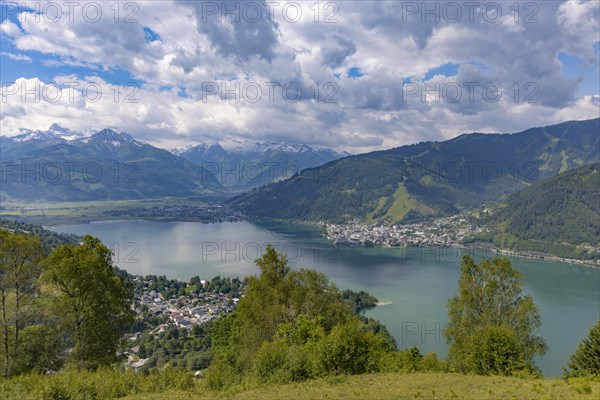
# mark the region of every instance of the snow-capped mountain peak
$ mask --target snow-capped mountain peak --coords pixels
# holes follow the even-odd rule
[[[206,155],[213,154],[222,154],[226,153],[225,149],[217,142],[207,142],[201,144],[193,145],[189,145],[182,148],[173,150],[172,153],[176,155],[180,155],[185,153],[192,152],[198,154]]]
[[[310,146],[303,144],[294,144],[283,141],[281,142],[268,142],[260,144],[258,142],[253,150],[257,152],[280,151],[286,153],[302,153],[314,150]]]
[[[229,142],[221,143],[220,146],[229,153],[243,154],[252,153],[263,153],[280,151],[286,153],[302,153],[314,150],[310,146],[303,144],[296,144],[284,142],[257,142],[233,140]]]
[[[269,152],[298,153],[304,153],[314,151],[311,147],[305,144],[301,144],[289,143],[284,141],[278,142],[257,142],[237,140],[230,140],[221,142],[211,141],[195,145],[190,145],[172,151],[175,155],[180,155],[188,152],[192,152],[202,154],[209,152],[226,152],[232,154],[265,153]]]
[[[22,129],[21,134],[13,137],[3,138],[8,143],[43,142],[47,144],[57,144],[66,143],[75,144],[103,143],[114,148],[122,147],[120,146],[125,143],[141,146],[145,143],[136,140],[129,134],[122,132],[117,132],[111,129],[104,129],[90,136],[80,133],[72,131],[55,123],[50,126],[47,131],[38,130]]]
[[[83,134],[73,131],[58,124],[54,122],[49,128],[47,132],[68,141],[75,140],[83,137]]]
[[[102,142],[115,148],[119,147],[124,143],[129,143],[134,144],[139,146],[143,144],[143,143],[136,140],[130,135],[124,132],[117,132],[111,129],[106,128],[100,131],[88,138],[83,139],[83,143],[87,143],[91,141]]]
[[[67,128],[63,127],[56,123],[53,123],[46,131],[25,129],[21,130],[23,133],[12,138],[12,142],[19,143],[29,141],[36,141],[55,142],[70,141],[82,138],[82,134],[72,131]]]
[[[58,139],[56,136],[49,132],[36,130],[37,131],[32,131],[26,132],[20,135],[13,137],[12,140],[17,143],[36,140],[40,140],[45,141],[49,140]]]

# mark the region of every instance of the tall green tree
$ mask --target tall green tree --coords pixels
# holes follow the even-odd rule
[[[9,376],[12,365],[19,354],[20,334],[31,314],[30,307],[34,298],[36,282],[40,272],[40,264],[45,254],[39,238],[9,233],[3,230],[0,234],[0,301],[3,348],[3,373],[5,377]]]
[[[364,323],[353,311],[349,303],[344,300],[340,291],[322,273],[308,269],[293,271],[288,267],[286,258],[275,251],[272,246],[268,246],[266,252],[255,262],[261,271],[258,277],[249,277],[244,297],[239,302],[236,311],[215,321],[211,331],[214,356],[207,378],[208,385],[215,388],[230,385],[254,374],[254,378],[264,381],[291,382],[328,374],[345,373],[360,373],[379,370],[381,357],[395,350],[395,344],[389,342],[382,332],[387,331]]]
[[[250,277],[244,298],[238,304],[239,317],[244,328],[241,339],[244,348],[255,352],[265,340],[271,340],[275,335],[278,326],[285,321],[295,325],[298,317],[302,315],[311,319],[321,317],[323,327],[327,332],[336,324],[345,322],[354,317],[349,305],[342,301],[341,292],[329,280],[324,274],[310,269],[301,269],[293,272],[288,266],[285,256],[278,254],[272,246],[267,246],[266,252],[255,262],[261,271],[259,277]]]
[[[7,297],[10,290],[9,279],[9,271],[7,254],[5,250],[6,246],[6,242],[9,236],[8,232],[4,230],[0,230],[0,298],[2,333],[3,353],[3,376],[8,378],[9,370],[9,358],[10,354],[9,349],[9,327],[7,305]]]
[[[600,319],[592,328],[591,328],[587,337],[582,340],[574,354],[572,354],[568,363],[568,370],[564,371],[566,376],[577,376],[600,375]]]
[[[458,294],[448,300],[448,308],[449,322],[444,330],[444,334],[449,345],[448,361],[450,366],[457,371],[484,374],[508,374],[517,369],[535,370],[533,359],[535,355],[543,355],[547,349],[544,339],[534,333],[542,325],[537,309],[531,296],[523,296],[521,285],[522,278],[520,272],[512,268],[507,258],[496,258],[476,264],[471,256],[465,254],[462,260]]]
[[[116,275],[112,265],[111,252],[99,239],[86,235],[80,245],[64,245],[54,249],[45,261],[42,276],[43,290],[50,295],[54,313],[67,333],[74,346],[71,361],[80,368],[94,369],[98,367],[115,361],[115,355],[120,334],[119,330],[130,318],[130,306],[132,299],[132,289],[120,276]]]

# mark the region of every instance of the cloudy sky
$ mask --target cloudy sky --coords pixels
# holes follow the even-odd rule
[[[228,140],[287,141],[356,152],[385,148],[427,140],[444,140],[465,132],[512,132],[574,119],[598,118],[600,106],[599,69],[599,1],[476,2],[345,1],[161,1],[19,2],[2,1],[0,30],[2,95],[1,135],[14,136],[26,129],[47,129],[53,122],[74,131],[91,133],[108,126],[161,147],[171,148],[199,142]]]

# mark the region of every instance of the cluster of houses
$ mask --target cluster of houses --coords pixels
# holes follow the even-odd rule
[[[232,306],[236,304],[239,300],[238,298],[231,298],[227,295],[222,293],[191,293],[187,296],[180,296],[179,298],[165,299],[162,294],[153,290],[144,290],[141,295],[140,304],[146,306],[151,313],[158,316],[167,316],[170,321],[181,328],[190,329],[197,324],[202,324],[215,319],[220,313],[228,313],[232,311]]]
[[[394,247],[399,246],[450,246],[459,244],[464,237],[483,232],[483,228],[474,225],[462,216],[451,216],[436,219],[432,221],[412,224],[387,226],[388,225],[365,225],[357,223],[345,224],[325,224],[325,236],[337,245]]]
[[[126,351],[127,357],[127,361],[125,364],[126,367],[129,367],[136,371],[140,370],[147,362],[149,360],[146,358],[139,358],[138,355],[140,347],[138,346],[131,347],[127,353]],[[137,339],[137,336],[129,339],[133,340]]]
[[[215,319],[222,313],[230,313],[239,299],[223,293],[199,293],[192,291],[189,295],[176,298],[165,299],[162,293],[144,288],[141,294],[136,293],[136,297],[139,302],[138,312],[142,311],[140,306],[146,306],[151,313],[157,316],[168,317],[168,322],[160,324],[148,332],[154,335],[158,335],[173,325],[190,330],[196,325],[202,324]],[[133,346],[126,353],[128,359],[125,365],[137,371],[145,365],[148,359],[138,358],[139,346]],[[138,332],[127,336],[131,342],[135,342],[142,333]]]

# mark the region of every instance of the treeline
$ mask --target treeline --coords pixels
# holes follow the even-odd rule
[[[341,298],[348,303],[349,303],[353,311],[358,314],[364,310],[377,306],[378,299],[373,296],[367,292],[360,290],[359,292],[355,292],[349,289],[346,289],[341,292]]]
[[[206,281],[203,285],[200,276],[195,276],[190,279],[190,286],[191,284],[197,293],[206,293],[210,292],[227,294],[237,298],[241,297],[245,283],[237,277],[233,278],[216,276],[209,281]]]
[[[120,271],[128,280],[132,281],[136,292],[141,292],[145,284],[148,283],[147,288],[148,291],[155,291],[162,294],[166,299],[170,299],[188,295],[190,293],[225,293],[238,298],[242,295],[244,286],[244,281],[237,278],[233,278],[216,276],[210,280],[206,280],[203,285],[199,276],[194,276],[190,279],[189,283],[181,280],[174,279],[170,279],[165,276],[147,275],[136,280],[136,276],[128,274],[126,271]]]
[[[48,254],[56,247],[63,244],[75,244],[81,242],[81,237],[73,234],[60,233],[45,229],[41,226],[12,220],[0,219],[0,227],[10,232],[39,238],[43,247],[45,252]]]
[[[513,251],[523,255],[541,256],[550,255],[567,259],[586,260],[592,260],[600,258],[600,254],[592,248],[565,243],[538,240],[534,239],[520,239],[512,234],[499,232],[498,230],[492,230],[463,240],[462,244],[467,245],[475,245],[488,244],[500,249],[505,249]]]
[[[134,280],[132,276],[129,276],[129,279],[134,281],[135,291],[141,293],[144,286],[144,282],[149,282],[148,287],[148,291],[155,291],[162,294],[165,299],[176,298],[187,295],[187,283],[176,279],[170,279],[165,276],[148,275],[139,280]]]

